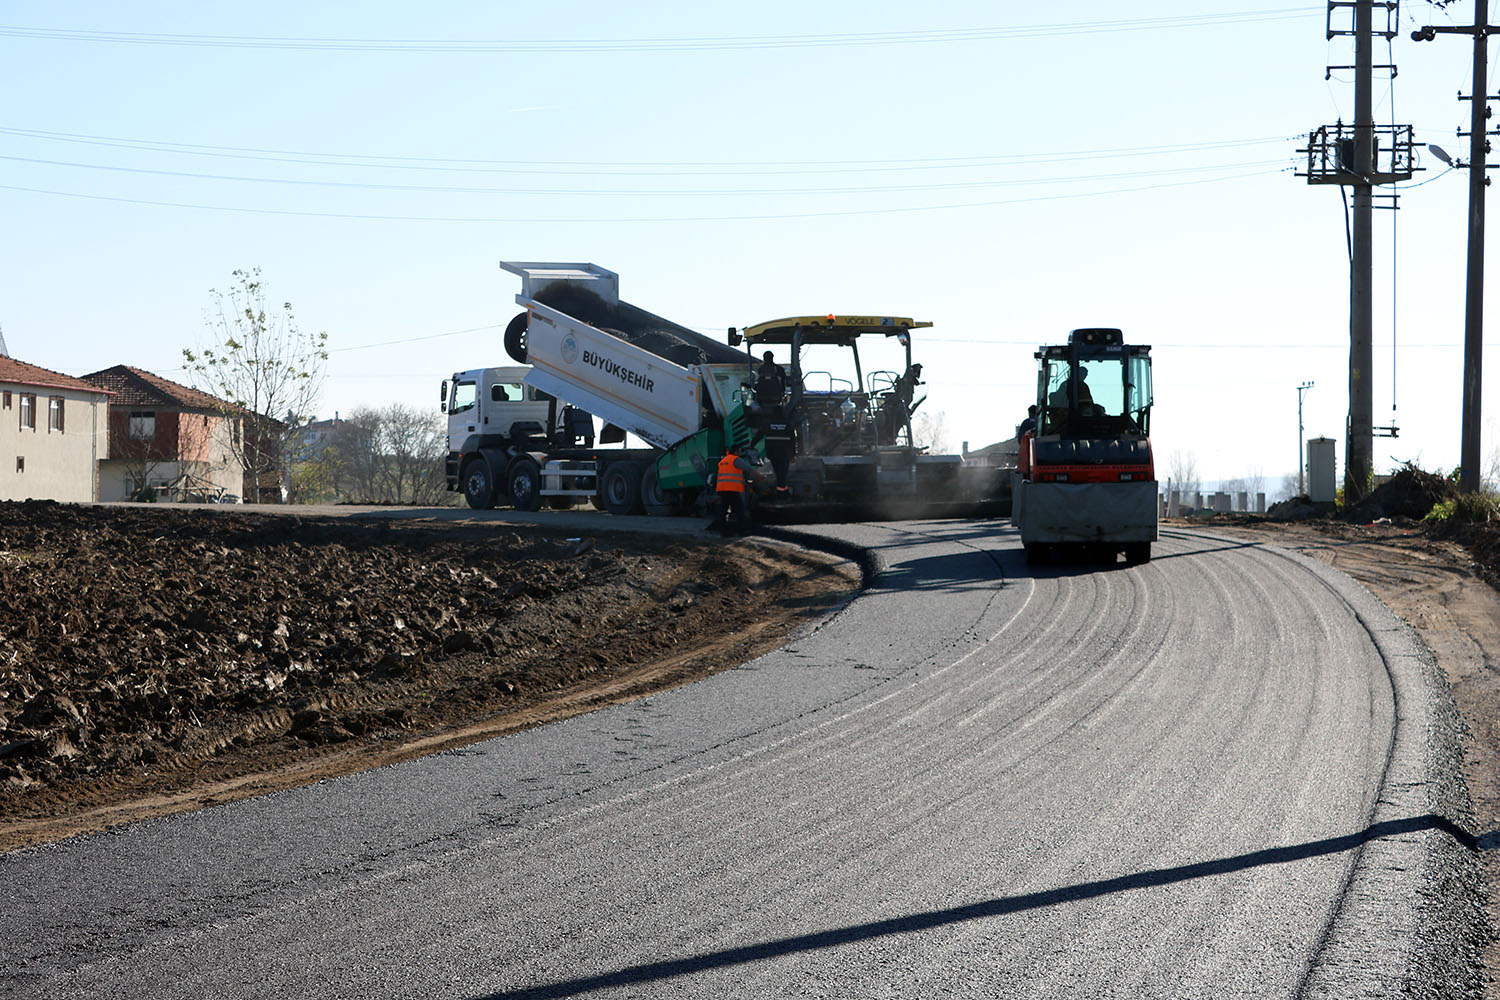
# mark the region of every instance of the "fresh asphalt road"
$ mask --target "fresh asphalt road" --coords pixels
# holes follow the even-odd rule
[[[835,617],[777,652],[689,687],[434,757],[277,795],[1,856],[0,995],[36,997],[936,997],[1278,997],[1383,994],[1432,950],[1422,899],[1436,841],[1453,835],[1413,788],[1428,783],[1423,659],[1388,612],[1344,578],[1274,549],[1185,532],[1166,533],[1146,566],[1026,568],[1014,533],[1000,522],[905,522],[809,529],[874,550],[882,567],[867,591]]]

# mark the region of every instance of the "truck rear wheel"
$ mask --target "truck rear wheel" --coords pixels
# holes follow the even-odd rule
[[[521,457],[512,462],[509,471],[507,481],[511,506],[518,511],[536,511],[541,507],[540,484],[540,472],[537,463],[529,457]]]
[[[1141,565],[1149,562],[1151,558],[1151,546],[1149,542],[1127,544],[1124,550],[1126,565]]]
[[[611,514],[618,515],[636,514],[642,512],[641,497],[641,481],[643,471],[640,464],[632,461],[621,461],[610,465],[605,471],[601,479],[599,489],[605,507]]]
[[[486,510],[495,507],[494,483],[488,464],[482,457],[470,460],[464,467],[461,476],[466,503],[471,509]]]

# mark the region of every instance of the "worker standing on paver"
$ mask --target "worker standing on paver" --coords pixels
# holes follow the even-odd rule
[[[892,389],[886,397],[880,414],[884,425],[882,443],[894,444],[901,429],[905,426],[911,415],[911,404],[916,387],[920,382],[922,364],[911,364],[906,371],[895,383]]]
[[[780,407],[786,392],[786,381],[784,372],[774,359],[773,351],[764,352],[762,364],[758,367],[754,389],[756,402],[763,408]]]
[[[725,454],[718,464],[715,479],[715,489],[719,507],[715,521],[711,523],[709,530],[716,530],[725,537],[747,534],[749,527],[747,500],[747,484],[754,476],[752,464],[740,454],[741,445],[730,443]],[[734,517],[734,526],[730,525],[730,516]]]

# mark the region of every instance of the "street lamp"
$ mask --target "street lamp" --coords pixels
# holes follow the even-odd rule
[[[1305,393],[1316,385],[1313,381],[1306,381],[1298,386],[1298,451],[1299,455],[1298,462],[1298,496],[1306,496],[1305,484],[1303,450],[1304,445],[1303,432],[1303,401]]]

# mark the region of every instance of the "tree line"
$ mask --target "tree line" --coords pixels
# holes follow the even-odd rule
[[[295,503],[334,503],[436,505],[453,501],[457,495],[446,490],[444,466],[447,451],[446,428],[439,414],[398,402],[381,408],[361,408],[336,421],[314,441],[309,441],[292,456],[289,501]]]

